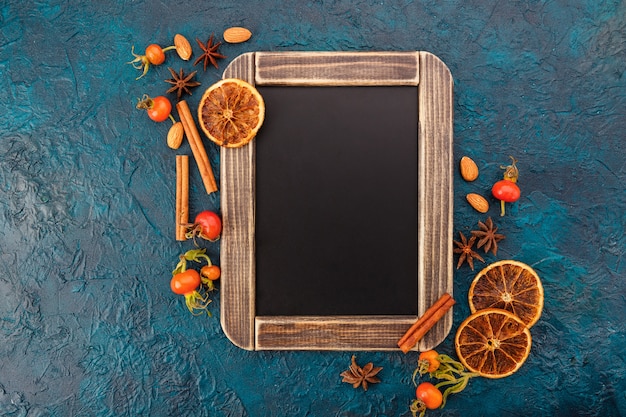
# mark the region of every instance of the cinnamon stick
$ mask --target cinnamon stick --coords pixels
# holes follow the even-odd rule
[[[424,336],[447,312],[456,302],[449,293],[444,293],[409,329],[402,338],[398,341],[398,345],[403,352],[406,353],[416,345]]]
[[[187,103],[185,100],[181,100],[176,105],[184,130],[192,151],[195,160],[198,166],[203,183],[208,194],[217,191],[217,184],[210,163],[207,153]]]
[[[189,159],[187,155],[176,155],[176,198],[175,221],[175,230],[176,240],[181,241],[186,240],[184,225],[188,223],[189,207],[188,209],[189,195]]]

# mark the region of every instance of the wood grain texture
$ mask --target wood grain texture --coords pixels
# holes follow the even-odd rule
[[[255,80],[258,85],[321,85],[325,86],[336,85],[346,86],[351,85],[417,85],[419,81],[419,53],[391,52],[293,52],[287,53],[275,52],[256,52]]]
[[[261,350],[363,350],[372,351],[397,350],[396,341],[400,339],[406,330],[415,320],[415,316],[338,316],[334,317],[316,316],[279,316],[267,317],[261,316],[256,318],[256,349]],[[389,345],[388,340],[394,340],[394,346]]]
[[[418,210],[419,262],[418,266],[419,284],[419,293],[418,311],[420,315],[443,293],[452,291],[453,283],[453,168],[453,82],[450,72],[442,61],[434,55],[426,52],[420,52],[420,60],[421,74],[419,91],[419,130],[418,197],[419,206]],[[452,325],[452,310],[418,343],[418,349],[423,351],[439,344],[449,332]]]
[[[418,198],[419,235],[417,312],[422,313],[445,292],[452,293],[452,117],[452,78],[446,66],[434,55],[423,52],[346,53],[342,52],[259,52],[244,54],[235,59],[224,72],[224,78],[237,77],[256,85],[300,85],[323,86],[354,85],[417,85],[419,112],[418,142],[419,180]],[[235,149],[221,149],[221,197],[224,228],[221,251],[222,280],[221,287],[221,322],[225,333],[234,344],[245,349],[298,350],[397,350],[397,341],[417,318],[408,316],[274,317],[255,317],[255,140],[248,145]],[[449,332],[452,324],[451,310],[426,336],[417,346],[421,350],[429,349],[440,343]]]
[[[235,345],[247,350],[254,350],[255,282],[255,199],[255,140],[242,148],[222,148],[220,155],[220,181],[223,230],[221,240],[221,325],[226,335]],[[224,72],[224,78],[240,78],[254,85],[254,54],[250,53],[239,56]]]

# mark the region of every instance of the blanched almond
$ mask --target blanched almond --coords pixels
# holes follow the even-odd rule
[[[248,29],[241,27],[232,27],[225,30],[223,35],[224,40],[229,43],[239,43],[244,42],[251,38],[252,34]]]
[[[466,195],[467,202],[476,210],[481,213],[486,213],[489,209],[489,204],[487,200],[482,196],[478,194],[474,193],[470,193]]]
[[[470,158],[466,156],[462,156],[460,163],[460,172],[463,179],[467,181],[473,181],[477,179],[479,173],[478,168],[475,162]]]
[[[188,40],[184,36],[180,34],[176,34],[174,38],[174,44],[176,48],[176,51],[180,58],[186,61],[189,60],[192,54],[192,49],[190,44]]]
[[[175,122],[169,130],[167,136],[167,144],[170,148],[174,149],[178,149],[181,145],[183,140],[184,130],[183,126],[181,122]]]

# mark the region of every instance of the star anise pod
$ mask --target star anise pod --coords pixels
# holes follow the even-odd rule
[[[474,270],[474,264],[473,260],[478,259],[483,262],[485,262],[483,258],[477,253],[472,249],[476,240],[476,236],[472,236],[468,241],[461,231],[459,233],[461,242],[455,241],[454,240],[454,244],[458,247],[453,249],[453,253],[459,253],[460,255],[459,260],[457,266],[457,270],[466,260],[472,271]]]
[[[472,236],[476,237],[479,239],[477,243],[477,248],[483,247],[485,253],[491,251],[496,256],[498,247],[497,242],[505,238],[505,236],[501,234],[496,233],[498,229],[494,224],[490,216],[484,223],[480,221],[478,223],[480,230],[476,231],[471,231]]]
[[[188,75],[184,74],[183,69],[180,69],[179,73],[176,73],[173,69],[168,67],[168,69],[172,75],[172,79],[165,80],[165,82],[172,84],[173,86],[166,91],[169,93],[176,91],[178,99],[180,99],[183,93],[191,94],[190,89],[198,86],[202,84],[196,81],[192,81],[192,78],[196,75],[197,71],[194,71]]]
[[[202,43],[197,37],[196,40],[203,53],[194,63],[194,66],[203,61],[204,61],[204,70],[206,71],[207,66],[209,62],[214,65],[215,68],[218,68],[217,59],[227,58],[225,56],[217,52],[217,50],[221,44],[221,41],[213,45],[214,34],[212,34],[206,44]]]
[[[365,391],[368,389],[368,384],[379,383],[380,379],[376,376],[382,369],[382,367],[374,367],[372,362],[368,363],[363,367],[357,366],[355,355],[352,355],[351,364],[348,369],[339,375],[343,377],[342,382],[350,383],[355,389],[362,386]]]

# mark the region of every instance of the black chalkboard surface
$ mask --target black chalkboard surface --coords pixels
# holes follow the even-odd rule
[[[417,114],[417,87],[404,86],[318,87],[271,87],[258,87],[266,103],[266,122],[256,139],[256,307],[258,315],[336,315],[417,314]]]
[[[398,350],[398,341],[421,314],[445,292],[452,293],[452,164],[452,76],[443,62],[429,52],[253,52],[240,55],[227,66],[223,78],[239,78],[254,84],[265,98],[265,121],[256,138],[241,148],[220,149],[220,192],[223,226],[220,257],[222,272],[220,292],[222,330],[235,345],[248,350]],[[445,338],[453,324],[450,310],[419,342],[415,349],[431,349]]]

